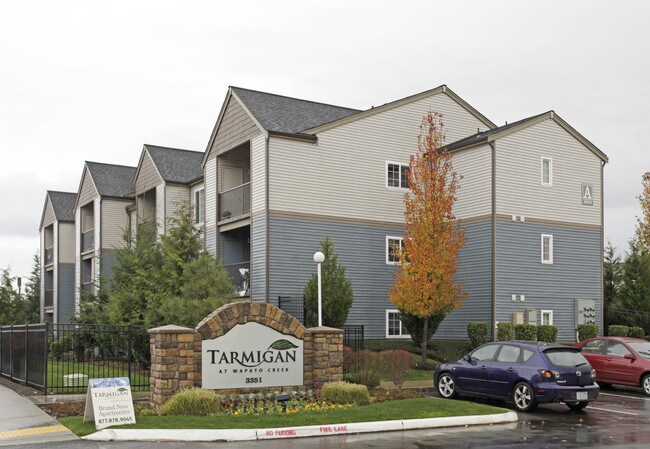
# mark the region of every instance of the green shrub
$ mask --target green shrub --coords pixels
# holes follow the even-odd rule
[[[199,388],[193,388],[177,391],[163,406],[160,411],[160,415],[183,416],[205,416],[214,414],[220,411],[221,407],[221,397],[213,391]]]
[[[628,336],[634,338],[644,338],[645,334],[643,327],[633,326],[629,328],[628,332]]]
[[[394,383],[398,390],[400,390],[404,381],[406,375],[411,368],[413,357],[412,353],[402,350],[389,350],[381,352],[384,368],[390,379]]]
[[[598,336],[598,326],[595,324],[578,324],[578,341],[582,341],[582,340],[590,338],[594,338]]]
[[[467,328],[468,335],[473,349],[483,344],[487,341],[488,333],[488,323],[484,322],[469,322]]]
[[[625,325],[610,325],[608,329],[608,336],[623,337],[628,337],[629,327]]]
[[[557,327],[553,325],[538,325],[537,328],[537,340],[539,341],[552,343],[556,342],[557,336]]]
[[[519,324],[514,327],[515,335],[515,339],[518,340],[533,341],[537,340],[537,326],[532,324]]]
[[[368,388],[364,385],[353,384],[341,381],[336,382],[328,382],[323,385],[320,395],[322,400],[329,401],[336,404],[347,404],[368,405],[370,402],[370,397]]]
[[[382,361],[379,353],[368,350],[360,350],[362,351],[353,352],[350,365],[350,372],[347,377],[350,381],[364,385],[369,389],[376,388],[380,383],[380,374],[382,370]]]
[[[497,341],[503,341],[512,340],[514,332],[514,327],[513,323],[509,322],[498,322],[497,325]]]
[[[413,343],[416,347],[421,348],[422,343],[424,318],[409,314],[405,312],[400,312],[400,319],[408,331]],[[440,324],[446,315],[446,312],[441,311],[428,318],[428,336],[427,341],[430,340],[437,330]]]

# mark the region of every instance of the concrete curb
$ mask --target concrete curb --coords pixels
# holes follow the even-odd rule
[[[476,425],[487,425],[513,423],[518,420],[517,414],[512,411],[501,414],[479,415],[456,417],[398,420],[376,422],[332,424],[328,425],[262,429],[104,429],[82,438],[86,440],[97,441],[183,441],[206,442],[248,441],[272,439],[295,438],[379,432]]]

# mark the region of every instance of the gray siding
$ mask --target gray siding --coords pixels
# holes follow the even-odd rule
[[[57,322],[62,323],[69,323],[75,312],[75,269],[74,264],[58,264],[58,273],[57,308]]]
[[[216,159],[212,159],[207,161],[204,168],[205,174],[204,180],[205,186],[205,200],[206,204],[205,219],[205,247],[212,255],[216,256],[217,252],[217,192]]]
[[[250,272],[251,288],[251,299],[256,300],[267,300],[266,289],[266,247],[265,243],[266,239],[266,224],[264,214],[257,214],[252,217],[251,224],[251,268]]]
[[[109,288],[113,275],[113,265],[116,260],[116,256],[113,251],[104,250],[102,251],[100,267],[101,265],[101,281],[105,283],[104,286]]]
[[[512,312],[536,308],[538,325],[541,310],[553,310],[553,320],[558,329],[558,340],[575,340],[575,299],[596,299],[596,322],[601,323],[602,276],[600,232],[575,228],[503,221],[497,223],[497,321],[512,321]],[[541,234],[553,234],[553,264],[541,264]],[[525,302],[512,301],[512,294],[525,295]]]

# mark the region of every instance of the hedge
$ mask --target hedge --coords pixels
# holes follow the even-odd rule
[[[590,338],[594,338],[598,336],[598,326],[595,324],[578,324],[578,340],[581,341]]]
[[[610,325],[608,328],[608,336],[623,337],[628,337],[629,327],[625,325]]]
[[[497,341],[503,341],[512,340],[514,333],[514,327],[513,323],[509,322],[498,322],[497,325]]]
[[[468,335],[473,349],[487,342],[488,332],[488,323],[484,322],[469,322],[467,328]]]
[[[555,343],[557,339],[557,327],[553,325],[538,325],[537,328],[537,340],[544,342]]]
[[[520,324],[515,326],[514,330],[515,332],[515,339],[518,340],[533,341],[537,340],[537,326],[532,324]]]

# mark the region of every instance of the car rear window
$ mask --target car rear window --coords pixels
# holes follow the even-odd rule
[[[553,365],[561,367],[575,367],[587,364],[587,360],[575,349],[571,348],[555,348],[544,351],[544,354]]]

